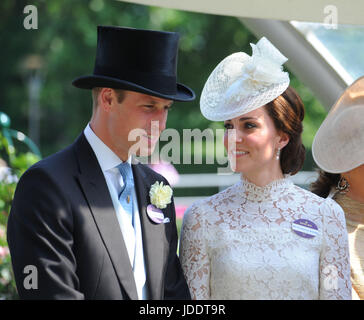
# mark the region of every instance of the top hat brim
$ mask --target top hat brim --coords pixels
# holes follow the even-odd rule
[[[164,94],[144,87],[134,83],[128,81],[106,76],[96,75],[90,75],[88,76],[82,76],[75,79],[72,83],[75,87],[83,89],[91,89],[95,87],[104,87],[108,88],[128,90],[146,94],[166,99],[185,102],[195,100],[195,93],[189,88],[183,84],[177,83],[177,90],[176,94]]]

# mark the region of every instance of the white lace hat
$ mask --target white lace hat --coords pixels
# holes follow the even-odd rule
[[[317,132],[312,145],[312,151],[313,157],[318,166],[323,170],[330,173],[344,173],[364,164],[364,77],[361,77],[348,87],[333,106]]]
[[[200,100],[200,108],[204,117],[213,121],[222,121],[234,118],[249,112],[262,106],[272,101],[284,92],[287,88],[290,81],[288,73],[283,71],[282,65],[288,60],[270,41],[263,36],[256,45],[252,44],[252,57],[243,52],[233,53],[221,61],[212,72],[206,82],[203,89]]]

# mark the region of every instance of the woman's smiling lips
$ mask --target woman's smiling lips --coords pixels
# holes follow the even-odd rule
[[[248,154],[249,154],[249,152],[240,150],[232,150],[231,153],[233,156],[238,157],[244,156]]]

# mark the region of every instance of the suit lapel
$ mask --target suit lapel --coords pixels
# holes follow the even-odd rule
[[[136,287],[132,270],[129,260],[128,254],[119,225],[109,191],[103,174],[99,165],[96,157],[85,137],[82,133],[76,142],[76,153],[78,158],[80,173],[78,179],[87,200],[89,207],[114,267],[116,273],[119,280],[129,297],[134,300],[138,299]]]
[[[155,182],[151,178],[147,176],[141,164],[132,165],[137,196],[143,237],[143,247],[146,267],[146,271],[149,287],[150,299],[162,299],[163,296],[162,289],[164,283],[163,279],[166,250],[169,248],[166,244],[165,229],[165,224],[156,224],[148,218],[146,207],[150,204],[149,199],[149,192],[150,186]]]

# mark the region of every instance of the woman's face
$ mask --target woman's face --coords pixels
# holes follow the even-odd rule
[[[364,177],[364,164],[361,165],[347,172],[340,174],[348,181],[349,185],[349,186],[347,195],[351,198],[358,201],[363,203],[364,201],[364,183],[363,185]],[[360,223],[362,220],[362,218],[360,218]]]
[[[257,174],[270,174],[275,175],[282,172],[280,165],[280,161],[276,159],[277,152],[278,148],[282,149],[289,141],[287,134],[279,134],[274,125],[273,119],[268,114],[264,106],[248,113],[230,120],[225,121],[224,126],[227,129],[224,136],[224,145],[228,153],[229,160],[233,171],[243,173],[247,176]]]
[[[342,174],[348,181],[353,180],[358,180],[363,181],[364,179],[364,164],[361,165],[349,171]]]

